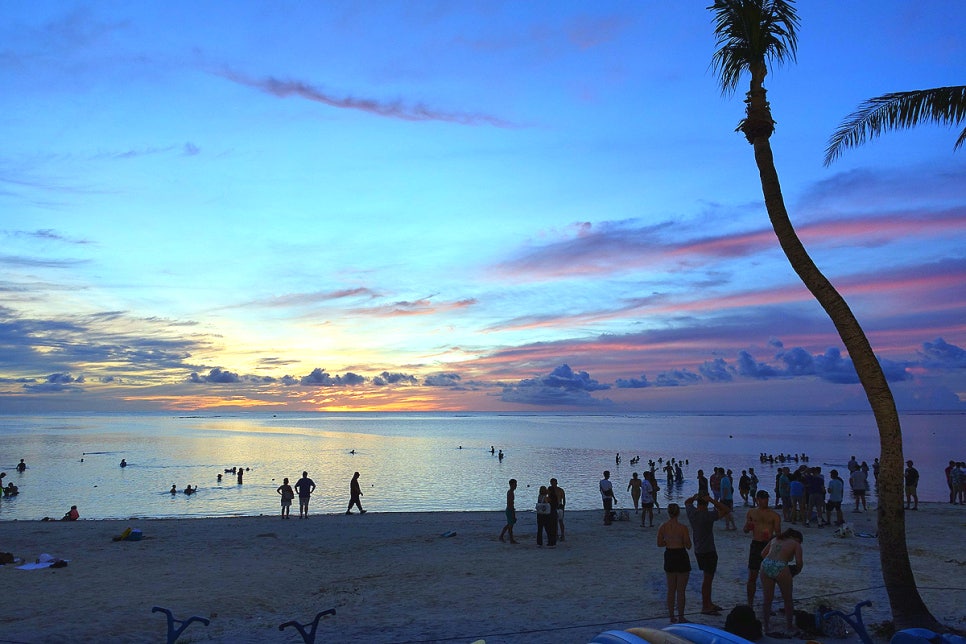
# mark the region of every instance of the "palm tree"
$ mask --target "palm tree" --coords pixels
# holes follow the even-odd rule
[[[955,127],[966,119],[966,86],[953,86],[922,90],[890,93],[870,99],[861,104],[857,110],[845,118],[830,139],[826,149],[825,166],[829,165],[848,147],[857,147],[886,131],[909,128],[928,122]],[[966,129],[962,130],[954,146],[954,151],[966,143]]]
[[[796,58],[799,19],[792,0],[716,0],[709,8],[713,13],[717,48],[711,64],[724,94],[733,94],[745,72],[750,73],[750,88],[745,99],[746,115],[737,128],[753,146],[767,212],[781,247],[793,269],[826,312],[837,330],[852,360],[875,417],[880,439],[880,461],[878,527],[881,568],[896,628],[915,626],[944,630],[930,613],[916,587],[906,542],[903,503],[903,460],[900,422],[894,399],[882,369],[863,330],[846,302],[809,256],[791,223],[785,206],[770,144],[770,138],[775,128],[764,85],[769,63],[781,64]]]

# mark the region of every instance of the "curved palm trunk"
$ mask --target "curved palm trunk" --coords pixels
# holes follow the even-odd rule
[[[752,70],[752,88],[747,99],[748,115],[740,128],[753,145],[768,216],[787,259],[804,284],[822,306],[835,326],[853,362],[876,419],[880,441],[880,475],[878,485],[878,538],[882,573],[896,628],[923,627],[939,632],[946,630],[931,614],[919,594],[911,567],[906,540],[903,501],[903,461],[901,427],[893,396],[881,367],[864,332],[844,299],[813,262],[794,230],[785,207],[769,140],[774,125],[763,87],[765,72],[763,67]]]

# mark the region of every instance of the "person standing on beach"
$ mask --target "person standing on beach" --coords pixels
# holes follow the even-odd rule
[[[635,511],[635,515],[639,513],[639,506],[640,502],[642,481],[638,476],[638,472],[633,472],[632,477],[629,482],[627,488],[631,495]]]
[[[668,584],[667,597],[667,606],[671,623],[685,622],[685,592],[691,569],[690,559],[687,551],[691,548],[692,544],[688,528],[678,520],[680,509],[676,503],[672,503],[667,506],[668,520],[659,527],[657,534],[657,546],[665,548],[664,557],[664,568]],[[677,617],[675,617],[675,603],[677,607]]]
[[[819,467],[809,468],[804,479],[806,498],[806,509],[804,523],[806,527],[810,525],[809,523],[814,511],[815,520],[818,527],[823,527],[825,524],[824,520],[825,514],[825,496],[826,490],[823,478]]]
[[[908,460],[906,469],[904,473],[905,493],[906,498],[905,509],[918,510],[918,501],[917,488],[920,476],[918,471],[913,465],[913,460]]]
[[[707,478],[704,474],[703,468],[697,471],[697,477],[698,493],[705,495],[709,494],[709,482]]]
[[[749,499],[750,481],[746,470],[742,470],[738,485],[739,493],[743,501],[744,506],[749,506]]]
[[[536,509],[537,529],[536,539],[538,547],[542,547],[544,534],[546,535],[548,546],[552,547],[555,545],[550,531],[550,505],[548,497],[548,488],[545,486],[540,486],[538,494],[537,505]]]
[[[308,477],[307,471],[303,471],[302,476],[296,483],[294,488],[299,497],[299,509],[300,511],[299,518],[307,518],[310,498],[312,493],[315,489],[316,485],[312,479]]]
[[[791,516],[790,523],[795,524],[800,520],[804,520],[805,514],[805,487],[802,481],[801,471],[796,471],[792,476],[789,484],[791,507]]]
[[[512,545],[518,543],[513,536],[513,527],[516,522],[515,505],[515,490],[517,486],[517,479],[509,479],[509,488],[506,494],[506,510],[505,508],[506,523],[499,537],[500,542],[505,542],[504,536],[509,536],[509,540]]]
[[[551,478],[548,491],[554,495],[556,502],[557,525],[558,529],[556,541],[565,541],[564,524],[564,510],[566,502],[566,496],[563,488],[558,486],[558,482],[556,478]]]
[[[944,471],[949,492],[949,503],[954,504],[956,503],[956,496],[952,473],[956,466],[956,461],[950,460],[948,465]]]
[[[855,501],[855,505],[854,512],[860,512],[859,505],[862,504],[862,511],[867,511],[866,497],[866,493],[868,489],[867,469],[865,471],[860,467],[852,471],[850,475],[850,484]]]
[[[615,498],[613,491],[613,483],[609,480],[610,476],[610,471],[603,471],[603,478],[599,483],[599,489],[601,494],[604,512],[604,525],[611,525],[612,521],[612,511]]]
[[[641,526],[644,527],[646,526],[653,527],[653,509],[655,498],[654,486],[652,484],[650,479],[645,471],[645,476],[641,488],[641,515],[642,519]]]
[[[720,485],[720,481],[724,471],[723,468],[715,466],[709,479],[709,485],[713,500],[720,500],[721,496]]]
[[[661,510],[657,494],[661,489],[658,484],[653,470],[647,470],[643,472],[643,477],[646,483],[650,484],[654,508],[660,513]]]
[[[749,550],[748,567],[749,573],[746,585],[747,597],[747,605],[753,606],[762,557],[762,551],[773,537],[781,533],[781,516],[769,508],[769,492],[762,490],[757,492],[755,496],[756,506],[747,512],[745,524],[743,530],[744,534],[752,533],[752,539]]]
[[[281,516],[286,519],[290,517],[290,508],[295,495],[293,488],[289,483],[289,478],[283,478],[283,484],[277,488],[277,492],[281,497]]]
[[[725,529],[733,531],[737,529],[733,516],[734,496],[734,492],[732,478],[732,472],[729,468],[721,479],[721,505],[728,507],[728,513],[724,515],[725,523]],[[696,546],[695,553],[699,552]]]
[[[347,515],[352,514],[351,510],[354,505],[358,507],[361,515],[367,512],[361,507],[361,497],[363,494],[359,482],[360,472],[355,472],[350,482],[350,498],[347,510],[345,514]]]
[[[791,499],[791,482],[789,468],[780,466],[777,481],[778,497],[782,502],[783,517],[785,521],[791,521],[793,514],[793,507]]]
[[[844,523],[844,519],[841,507],[842,502],[844,498],[844,482],[839,476],[837,470],[833,469],[830,473],[830,479],[827,485],[828,495],[828,500],[826,504],[826,511],[827,515],[826,520],[827,524],[832,524],[832,511],[836,510],[836,518],[835,525],[840,526]]]
[[[722,607],[714,604],[711,597],[713,580],[717,567],[718,557],[714,540],[713,529],[714,521],[731,516],[731,508],[723,503],[707,496],[694,495],[685,501],[685,508],[693,534],[695,556],[699,568],[703,573],[703,578],[701,590],[702,600],[702,613],[708,615],[719,615]],[[713,510],[709,508],[709,502],[715,506]]]
[[[792,577],[803,568],[802,534],[796,530],[791,528],[773,538],[762,552],[761,578],[763,591],[762,621],[764,633],[769,637],[780,639],[791,637],[801,637],[801,633],[795,633],[794,626],[793,593]],[[785,633],[773,633],[770,629],[771,607],[776,584],[780,589],[784,602],[786,629]],[[795,560],[794,569],[790,562]]]

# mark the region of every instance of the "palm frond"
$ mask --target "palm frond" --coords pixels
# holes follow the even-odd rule
[[[754,63],[765,62],[783,63],[787,61],[795,62],[797,51],[797,31],[799,20],[793,0],[715,0],[714,4],[706,8],[713,12],[717,48],[712,58],[712,70],[719,79],[723,94],[730,94],[736,90],[742,76]]]
[[[910,128],[925,123],[953,126],[966,120],[966,86],[952,86],[930,89],[890,93],[870,99],[861,104],[857,110],[845,118],[830,138],[826,149],[825,162],[826,167],[840,156],[845,148],[854,148],[887,131]],[[966,129],[964,129],[953,147],[957,149],[966,143]]]

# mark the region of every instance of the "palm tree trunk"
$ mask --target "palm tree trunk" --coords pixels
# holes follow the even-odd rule
[[[946,630],[931,614],[919,594],[911,567],[906,540],[903,501],[903,455],[900,422],[894,399],[882,369],[863,330],[844,299],[813,262],[788,218],[768,136],[756,136],[752,139],[768,216],[786,257],[804,284],[825,310],[836,328],[854,365],[875,417],[880,441],[880,474],[878,484],[878,538],[882,573],[896,629],[921,627],[940,632]]]

